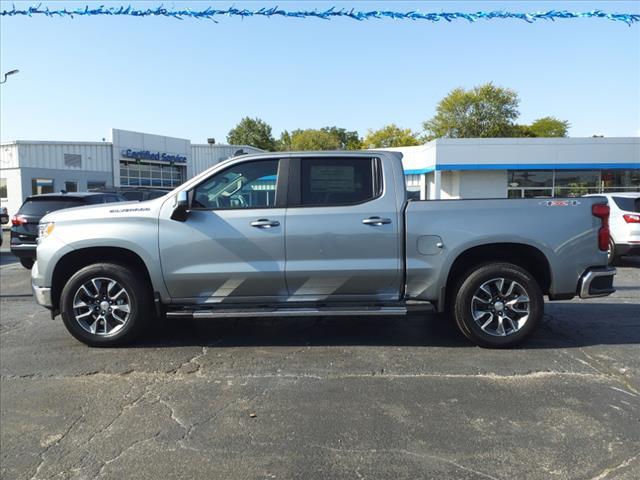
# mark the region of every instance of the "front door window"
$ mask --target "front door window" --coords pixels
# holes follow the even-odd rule
[[[278,168],[278,159],[243,163],[231,167],[215,175],[195,188],[193,195],[192,208],[199,209],[245,209],[274,207],[276,199],[276,187]]]

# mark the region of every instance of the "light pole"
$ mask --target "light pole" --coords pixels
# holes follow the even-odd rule
[[[6,83],[7,79],[8,76],[13,75],[19,73],[19,70],[17,69],[6,72],[4,75],[4,80],[2,81],[0,81],[0,84],[2,84]]]

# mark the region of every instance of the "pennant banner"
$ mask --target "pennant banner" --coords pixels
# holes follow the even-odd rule
[[[138,9],[130,6],[110,7],[101,6],[95,7],[85,6],[71,9],[42,7],[39,5],[21,9],[14,6],[10,9],[0,10],[0,16],[6,17],[23,16],[73,17],[80,16],[119,16],[142,17],[165,17],[177,19],[207,19],[215,21],[217,17],[258,17],[311,18],[327,20],[335,18],[346,18],[359,21],[385,18],[397,20],[429,21],[431,22],[465,20],[473,23],[479,20],[516,19],[531,23],[541,20],[550,20],[586,18],[604,19],[619,22],[623,22],[629,25],[640,21],[640,13],[609,13],[599,10],[583,12],[574,12],[563,10],[553,10],[527,13],[503,11],[473,12],[440,12],[422,13],[416,10],[404,12],[385,10],[364,11],[344,8],[338,9],[334,7],[324,10],[288,10],[277,7],[263,8],[252,10],[233,7],[222,9],[208,7],[204,9],[171,9],[160,6],[154,8]]]

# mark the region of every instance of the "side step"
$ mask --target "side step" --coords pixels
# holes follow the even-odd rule
[[[226,318],[249,317],[291,317],[314,316],[385,316],[406,315],[407,311],[406,307],[393,307],[347,308],[343,307],[331,308],[328,307],[324,308],[319,307],[317,308],[271,308],[249,309],[232,309],[228,308],[220,309],[202,309],[190,310],[186,309],[170,311],[165,314],[169,318]]]

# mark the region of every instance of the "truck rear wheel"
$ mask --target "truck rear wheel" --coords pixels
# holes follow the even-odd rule
[[[480,265],[469,271],[461,277],[453,304],[452,315],[459,330],[469,339],[482,347],[497,348],[505,348],[517,345],[531,334],[543,316],[544,308],[544,301],[541,289],[533,276],[521,267],[513,264],[500,262]]]
[[[138,273],[123,265],[111,263],[100,263],[84,267],[72,276],[63,289],[60,302],[62,319],[69,332],[78,340],[90,346],[119,346],[129,343],[139,335],[152,316],[152,298],[150,287]]]

